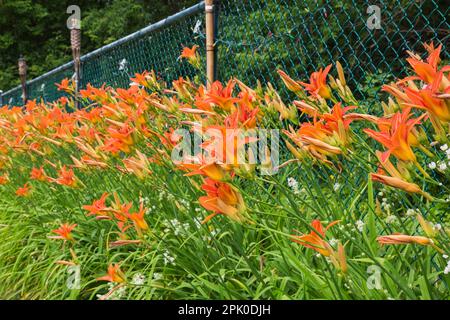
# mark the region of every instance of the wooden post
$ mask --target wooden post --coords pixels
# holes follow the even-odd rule
[[[214,0],[206,0],[205,3],[206,25],[206,53],[207,75],[207,84],[208,88],[214,81],[215,73],[215,46],[214,31],[215,29]]]
[[[21,55],[18,61],[19,76],[21,81],[22,90],[22,94],[23,104],[25,105],[27,101],[27,89],[26,84],[27,66],[26,61],[24,57],[22,56]]]
[[[81,50],[81,36],[80,21],[74,18],[72,20],[70,32],[71,47],[73,56],[74,63],[75,79],[75,108],[79,109],[78,108],[78,97],[80,82],[80,70],[81,64],[80,60]]]

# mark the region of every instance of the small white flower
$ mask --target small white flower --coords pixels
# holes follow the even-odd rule
[[[434,225],[433,228],[434,230],[438,232],[442,230],[442,225],[438,223]]]
[[[156,280],[161,280],[163,277],[164,276],[160,273],[155,273],[157,272],[153,273],[153,279]]]
[[[408,209],[406,212],[406,216],[411,217],[416,215],[417,211],[416,209]]]
[[[387,216],[385,220],[387,222],[385,223],[392,224],[394,223],[397,222],[397,217],[394,215],[390,215],[388,216]]]
[[[445,144],[441,146],[440,145],[440,149],[443,151],[445,151],[449,149],[447,144]]]
[[[364,226],[365,225],[363,221],[362,220],[358,220],[357,222],[356,220],[356,227],[359,232],[363,232]]]
[[[380,191],[378,194],[379,197],[383,197],[384,193]]]
[[[142,285],[144,284],[146,279],[145,275],[138,273],[134,274],[134,275],[132,279],[131,284],[136,285]]]
[[[329,242],[330,246],[334,247],[337,243],[338,241],[334,238],[330,239]]]
[[[333,187],[334,191],[338,191],[340,188],[340,184],[339,183],[335,183]]]
[[[448,261],[447,265],[444,270],[444,274],[449,274],[450,272],[450,261]]]
[[[439,162],[439,170],[441,171],[445,171],[447,168],[447,164],[445,162],[441,162],[440,164]]]
[[[103,300],[103,299],[110,300],[120,300],[125,296],[126,292],[126,286],[124,286],[117,289],[110,294],[101,295],[97,295],[97,298]],[[110,282],[108,285],[109,291],[113,290],[114,286],[115,288],[116,283],[114,283]]]
[[[381,207],[387,210],[389,210],[392,206],[392,205],[386,202],[382,202]]]
[[[169,252],[166,250],[167,251],[163,252],[163,257],[164,263],[165,265],[170,264],[175,265],[174,260],[175,262],[175,257],[171,256]]]
[[[436,163],[434,162],[432,162],[428,164],[428,167],[433,170],[434,169],[436,168]]]
[[[448,259],[448,255],[444,254],[441,256],[445,259]]]
[[[298,188],[299,188],[298,183],[294,178],[290,177],[287,180],[288,185],[292,190],[294,193],[295,194],[299,194],[300,192]]]

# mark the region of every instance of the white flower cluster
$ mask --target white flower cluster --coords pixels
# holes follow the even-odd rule
[[[355,223],[357,230],[362,233],[363,232],[365,223],[361,220],[357,220]]]
[[[136,285],[144,285],[146,280],[146,276],[139,272],[135,274],[134,275],[131,281],[131,284]]]
[[[194,222],[196,227],[198,228],[196,229],[200,229],[202,226],[203,217],[202,216],[198,216],[194,218]],[[201,211],[201,209],[200,208],[196,208],[196,210],[194,211],[198,212],[197,209],[200,209],[199,211]]]
[[[414,209],[411,208],[406,211],[406,216],[409,217],[414,217],[419,213],[421,212],[417,209],[418,208]]]
[[[159,194],[158,198],[159,202],[161,202],[167,200],[170,202],[173,202],[175,200],[175,196],[172,194],[164,190],[162,190]]]
[[[441,224],[437,223],[434,225],[433,224],[433,228],[435,232],[439,232],[443,229]]]
[[[381,204],[381,208],[386,210],[389,211],[392,206],[392,204],[388,203],[388,199],[385,197],[383,198],[382,199]]]
[[[107,293],[104,295],[97,294],[97,298],[100,300],[121,300],[126,295],[126,291],[127,287],[126,286],[122,286],[113,291],[111,294],[109,294],[114,288],[117,284],[118,283],[110,282],[108,284],[108,293]]]
[[[438,170],[442,172],[446,170],[450,167],[450,161],[443,161],[433,162],[435,161],[428,163],[428,167],[433,170],[437,168]],[[447,160],[450,160],[450,149],[448,145],[446,144],[440,146],[440,150],[446,153]]]
[[[330,246],[335,247],[337,244],[338,243],[337,239],[333,238],[331,238],[328,242]]]
[[[388,216],[387,216],[385,220],[387,222],[385,223],[392,224],[393,224],[397,222],[398,220],[398,218],[394,215],[390,215]]]
[[[446,275],[450,273],[450,259],[449,261],[448,259],[447,264],[444,270],[444,274],[446,274]],[[444,254],[442,257],[445,259],[446,259],[450,258],[448,256]]]
[[[155,281],[163,279],[163,275],[160,273],[154,272],[153,275],[153,280],[155,280]]]
[[[163,260],[165,265],[170,264],[175,265],[175,257],[171,256],[169,252],[169,250],[168,252],[167,250],[163,252]]]
[[[300,192],[298,183],[294,178],[290,177],[288,178],[287,179],[287,183],[290,188],[291,188],[294,193],[295,194],[299,194]]]
[[[142,201],[144,205],[145,206],[149,206],[150,202],[150,199],[147,197],[142,197]]]
[[[188,208],[189,208],[190,204],[189,201],[188,201],[185,199],[180,199],[179,202],[183,207]]]
[[[181,234],[184,234],[188,232],[190,227],[189,223],[182,223],[177,219],[170,219],[172,220],[167,220],[163,223],[166,227],[164,230],[165,233],[169,233],[171,230],[172,227],[173,229],[174,235],[177,236]]]

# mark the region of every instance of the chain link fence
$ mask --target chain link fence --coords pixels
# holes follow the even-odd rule
[[[155,70],[160,78],[169,81],[176,79],[181,76],[194,76],[196,72],[189,64],[178,59],[184,46],[198,45],[200,50],[204,50],[205,45],[199,34],[204,34],[204,2],[198,4],[156,23],[81,57],[81,83],[80,88],[85,88],[87,84],[99,87],[104,84],[114,87],[128,87],[131,77],[146,70]],[[27,82],[28,99],[35,99],[50,102],[55,100],[65,94],[57,89],[54,83],[59,83],[66,78],[74,77],[73,61],[51,71],[37,78]],[[20,86],[3,93],[2,97],[3,103],[11,106],[23,104],[22,91]]]
[[[407,50],[423,52],[422,43],[432,41],[436,44],[443,44],[443,59],[449,59],[448,48],[450,36],[449,7],[445,0],[394,0],[372,1],[338,0],[329,1],[311,0],[222,0],[217,2],[218,9],[216,30],[217,68],[218,80],[225,81],[233,75],[252,86],[259,80],[263,83],[270,82],[284,94],[288,95],[276,73],[277,69],[282,69],[294,78],[306,80],[312,71],[339,60],[347,72],[348,82],[358,98],[368,101],[378,96],[381,84],[405,75]],[[199,45],[199,52],[204,52],[204,2],[199,4],[82,57],[82,88],[88,83],[98,87],[105,83],[114,87],[126,87],[134,73],[153,69],[165,80],[170,81],[182,76],[194,76],[194,69],[177,59],[183,46]],[[28,83],[29,98],[52,101],[63,94],[55,89],[55,83],[72,76],[73,64],[69,63]],[[3,94],[3,104],[21,105],[21,89],[17,87]]]

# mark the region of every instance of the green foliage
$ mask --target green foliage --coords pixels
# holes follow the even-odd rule
[[[70,38],[69,31],[66,27],[66,21],[69,16],[66,12],[68,5],[77,5],[81,8],[82,22],[82,52],[86,53],[129,34],[151,23],[155,22],[197,2],[193,0],[174,1],[168,0],[152,0],[130,1],[123,0],[71,1],[19,0],[2,0],[0,6],[0,89],[7,90],[21,83],[17,73],[17,59],[22,54],[28,60],[28,79],[36,77],[58,66],[71,60]]]

